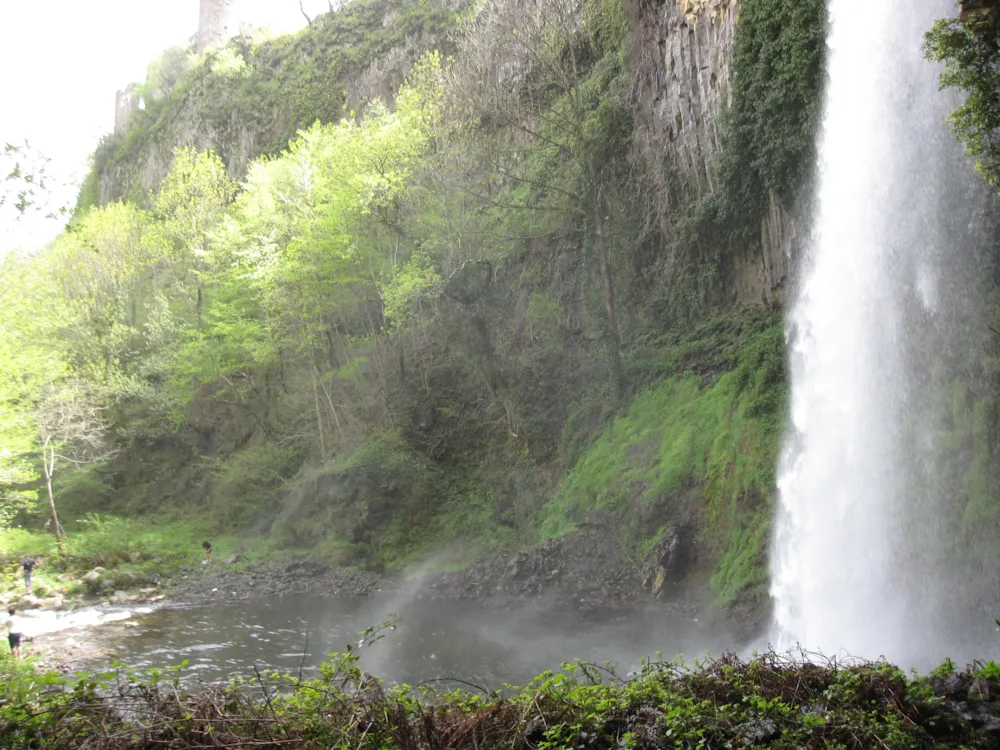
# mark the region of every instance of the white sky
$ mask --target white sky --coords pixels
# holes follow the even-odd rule
[[[60,197],[72,203],[77,185],[85,172],[88,155],[93,152],[101,136],[113,129],[115,93],[130,82],[144,80],[147,63],[165,48],[186,42],[197,29],[199,0],[0,0],[0,142],[22,143],[26,138],[33,147],[53,160],[50,170],[58,179],[75,184]],[[267,26],[276,31],[292,31],[305,25],[297,0],[242,0],[244,21],[255,26]],[[0,254],[14,248],[29,249],[39,247],[52,238],[62,226],[57,222],[31,219],[0,225]],[[327,9],[326,0],[303,0],[310,16]]]

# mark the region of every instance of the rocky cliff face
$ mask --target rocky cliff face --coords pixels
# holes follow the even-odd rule
[[[661,223],[668,237],[679,213],[718,188],[713,183],[724,137],[722,119],[732,91],[734,46],[741,5],[741,0],[623,0],[631,25],[629,56],[636,120],[636,147],[657,190]],[[759,239],[740,248],[730,260],[725,275],[725,302],[740,307],[780,302],[780,294],[797,251],[799,233],[794,218],[771,195],[768,212],[761,222]]]
[[[211,53],[160,100],[147,102],[144,111],[119,95],[119,109],[129,106],[114,135],[105,141],[95,155],[96,200],[103,204],[126,198],[141,201],[148,191],[156,188],[169,171],[175,148],[185,146],[218,152],[233,177],[241,180],[254,157],[280,152],[297,131],[318,122],[333,122],[351,111],[360,111],[375,98],[390,102],[414,62],[427,50],[438,48],[446,54],[452,50],[451,32],[462,1],[430,5],[413,2],[392,3],[387,0],[357,2],[338,12],[316,17],[306,31],[259,45],[240,37],[228,43],[235,56],[220,63]],[[233,3],[203,1],[203,8],[228,8]],[[231,59],[243,59],[242,68],[227,69]]]
[[[348,11],[317,19],[313,28],[287,47],[292,54],[270,56],[249,50],[244,53],[257,80],[218,81],[210,75],[192,78],[182,98],[151,121],[131,126],[144,138],[130,149],[129,133],[121,133],[110,143],[111,159],[98,153],[98,201],[105,203],[124,197],[138,198],[159,184],[171,166],[173,148],[183,145],[218,151],[234,178],[242,178],[250,161],[258,155],[279,150],[297,129],[318,120],[330,121],[376,97],[389,100],[413,62],[424,50],[447,44],[447,29],[426,30],[425,19],[397,18],[400,12],[376,2],[373,18],[359,17],[349,26],[341,21]],[[636,122],[635,147],[655,188],[654,204],[666,239],[672,235],[679,214],[713,191],[724,138],[722,119],[733,87],[733,54],[742,0],[623,0],[631,31],[627,52]],[[778,304],[797,249],[799,234],[794,218],[772,196],[757,239],[730,252],[724,273],[724,303],[728,308]],[[251,84],[275,95],[255,100],[250,112],[231,94]],[[365,38],[367,56],[358,49],[359,34]],[[313,80],[303,84],[302,78],[312,73]]]

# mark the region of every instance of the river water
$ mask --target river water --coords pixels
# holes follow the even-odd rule
[[[137,627],[123,629],[111,642],[111,655],[87,666],[103,669],[111,656],[135,668],[166,667],[189,662],[183,673],[185,682],[217,682],[238,674],[253,677],[253,667],[311,674],[330,652],[343,652],[348,644],[357,644],[362,630],[394,618],[398,625],[379,642],[361,651],[361,667],[390,683],[417,684],[424,681],[456,678],[492,689],[507,684],[524,684],[545,669],[558,670],[564,661],[617,661],[621,675],[639,666],[643,657],[683,655],[689,660],[726,645],[721,638],[711,639],[697,621],[671,616],[655,609],[587,615],[522,606],[498,606],[465,601],[437,601],[415,598],[320,598],[306,596],[251,599],[181,607],[171,605],[136,618]]]

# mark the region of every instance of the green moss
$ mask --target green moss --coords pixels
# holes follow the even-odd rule
[[[734,362],[726,360],[725,334],[734,330],[732,318],[706,326],[723,334],[715,347],[697,337],[676,343],[667,361],[683,370],[637,395],[624,414],[609,425],[577,462],[553,499],[542,509],[542,537],[565,534],[596,511],[608,511],[619,519],[633,545],[654,538],[663,521],[703,515],[704,540],[720,562],[711,584],[726,604],[764,584],[766,576],[765,553],[775,486],[775,465],[784,422],[786,398],[784,337],[781,326],[772,319],[772,324],[755,331],[736,348]],[[698,354],[719,358],[714,368],[731,371],[701,375],[685,368],[704,365]]]

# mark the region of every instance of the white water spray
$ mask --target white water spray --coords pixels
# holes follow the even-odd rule
[[[819,153],[818,190],[813,232],[789,326],[793,418],[779,470],[780,505],[771,560],[778,647],[818,649],[829,655],[848,653],[869,658],[884,656],[912,666],[929,638],[915,633],[914,600],[904,560],[907,496],[913,458],[905,443],[902,425],[917,365],[905,346],[919,316],[934,316],[941,300],[938,255],[946,231],[940,218],[948,181],[938,166],[955,155],[944,121],[949,104],[937,88],[938,70],[921,56],[922,35],[936,19],[954,13],[954,0],[886,0],[862,4],[849,0],[830,0],[829,75]]]

